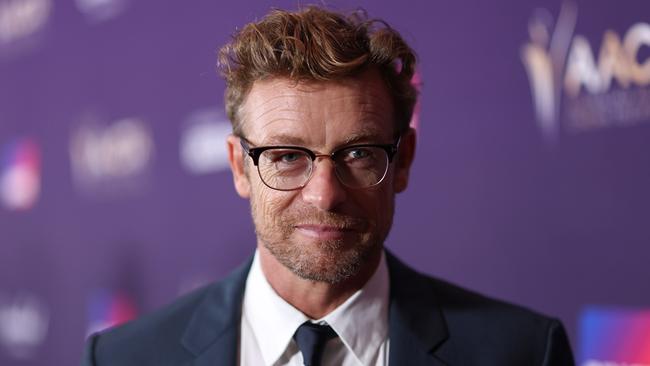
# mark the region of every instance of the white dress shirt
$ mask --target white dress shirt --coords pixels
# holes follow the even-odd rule
[[[363,288],[359,290],[338,307],[321,319],[311,320],[315,323],[330,325],[339,336],[327,342],[322,361],[322,366],[388,366],[389,341],[388,336],[388,307],[389,285],[388,272],[383,252],[376,271]],[[278,295],[269,284],[261,268],[258,252],[256,252],[247,280],[243,302],[239,351],[240,366],[303,366],[302,356],[293,338],[296,329],[309,318]]]

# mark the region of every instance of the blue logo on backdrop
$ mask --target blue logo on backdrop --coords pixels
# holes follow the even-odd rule
[[[633,309],[618,307],[600,307],[590,306],[583,311],[580,320],[580,350],[578,362],[582,366],[645,366],[650,365],[650,309]]]
[[[93,292],[89,298],[88,305],[88,322],[87,335],[107,329],[127,322],[135,318],[137,314],[136,307],[133,300],[123,291],[111,291],[104,289],[98,289]]]

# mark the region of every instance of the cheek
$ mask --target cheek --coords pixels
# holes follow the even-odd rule
[[[284,192],[275,191],[267,187],[262,182],[253,182],[251,192],[251,210],[253,214],[253,219],[258,230],[262,230],[266,228],[271,228],[278,227],[278,223],[281,221],[282,215],[290,201],[288,195]]]
[[[377,208],[380,216],[381,223],[383,230],[388,231],[392,225],[392,221],[394,213],[394,195],[392,191],[384,193],[381,200],[381,205]]]
[[[375,190],[368,190],[361,196],[357,202],[358,206],[362,207],[365,215],[371,222],[371,225],[375,227],[375,230],[382,231],[387,231],[391,226],[394,209],[394,195],[389,185],[383,184]]]

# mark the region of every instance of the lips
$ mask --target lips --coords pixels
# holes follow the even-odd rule
[[[328,225],[316,224],[301,224],[295,226],[296,230],[300,233],[306,236],[318,239],[325,240],[330,240],[341,239],[348,235],[353,234],[358,231],[350,227],[332,226]]]

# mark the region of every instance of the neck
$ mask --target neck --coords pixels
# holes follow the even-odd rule
[[[299,277],[282,264],[262,245],[258,245],[258,251],[262,270],[268,282],[278,295],[290,304],[312,319],[320,319],[327,315],[365,285],[376,270],[381,256],[381,250],[378,250],[370,256],[357,274],[339,283],[332,284],[325,282],[309,280]]]

